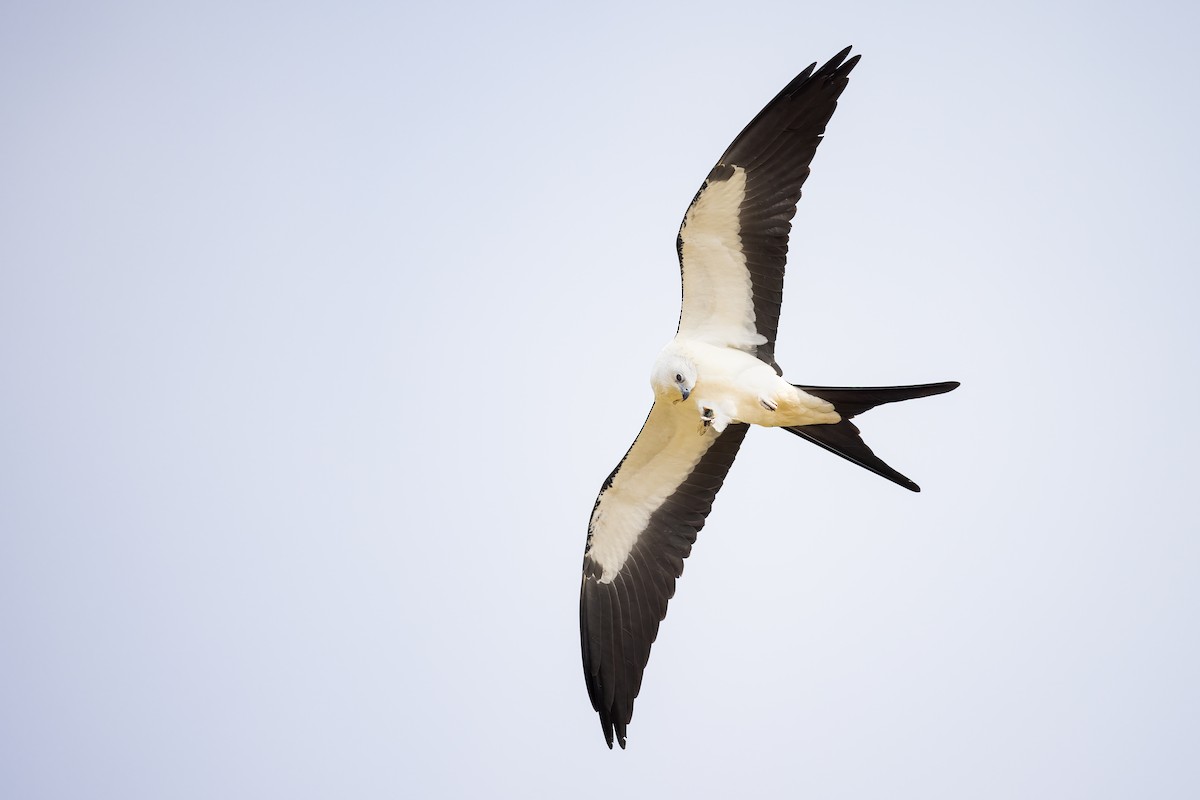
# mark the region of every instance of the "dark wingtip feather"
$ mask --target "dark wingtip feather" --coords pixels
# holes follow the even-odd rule
[[[626,730],[625,725],[614,719],[613,715],[602,708],[599,712],[600,722],[608,749],[612,750],[614,747],[614,739],[617,742],[622,750],[626,749]]]
[[[859,62],[861,55],[857,54],[847,60],[847,58],[852,50],[852,46],[847,46],[833,57],[819,70],[818,74],[841,77],[847,76]]]
[[[839,67],[852,50],[852,44],[851,46],[847,46],[837,53],[831,58],[829,60],[822,69],[833,69]],[[859,56],[855,56],[856,60]]]

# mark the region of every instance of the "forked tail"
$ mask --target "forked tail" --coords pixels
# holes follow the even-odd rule
[[[885,463],[863,441],[859,430],[850,420],[855,416],[883,404],[931,396],[951,391],[959,386],[958,381],[894,387],[831,387],[797,386],[802,391],[830,402],[843,419],[839,423],[788,427],[784,429],[802,437],[825,449],[915,492],[921,491],[917,484]]]

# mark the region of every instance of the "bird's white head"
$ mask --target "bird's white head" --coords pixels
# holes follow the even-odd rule
[[[655,363],[651,378],[651,384],[657,398],[678,402],[686,400],[694,389],[698,378],[697,370],[694,361],[674,345],[669,345],[659,356]]]

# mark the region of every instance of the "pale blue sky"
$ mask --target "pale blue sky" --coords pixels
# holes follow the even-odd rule
[[[8,3],[0,12],[0,797],[18,798],[510,797],[1181,798],[1199,795],[1200,532],[1195,509],[1197,360],[1197,12],[1187,3],[670,3],[426,5],[285,3]],[[678,319],[674,230],[705,173],[743,124],[797,72],[850,44],[863,56],[816,158],[796,222],[777,358],[796,383],[878,385],[959,379],[957,393],[872,412],[860,425],[878,453],[925,488],[915,496],[781,432],[751,431],[689,563],[649,664],[625,753],[606,750],[578,665],[577,596],[586,522],[597,489],[637,432],[650,402],[648,368]]]

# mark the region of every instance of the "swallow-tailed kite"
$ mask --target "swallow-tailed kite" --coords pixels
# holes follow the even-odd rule
[[[815,63],[791,81],[740,133],[711,170],[685,214],[676,242],[683,283],[682,309],[676,337],[660,354],[650,375],[655,400],[638,438],[604,483],[591,513],[584,559],[580,609],[582,659],[588,691],[610,749],[615,735],[622,748],[651,647],[685,561],[750,425],[782,428],[915,492],[920,487],[875,456],[850,419],[880,404],[941,394],[959,386],[957,382],[882,388],[841,388],[794,385],[783,379],[774,355],[791,221],[816,149],[858,58],[845,49],[817,71]]]

